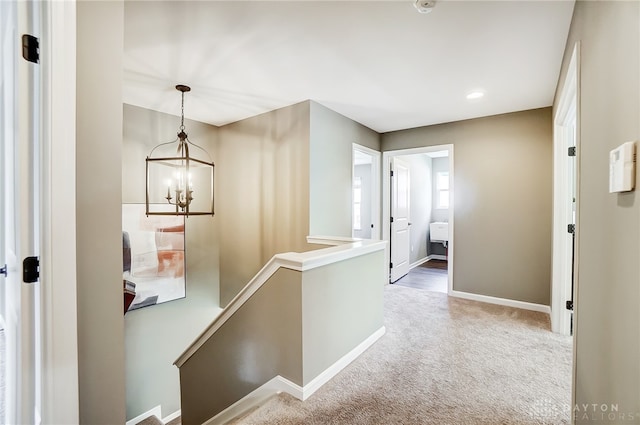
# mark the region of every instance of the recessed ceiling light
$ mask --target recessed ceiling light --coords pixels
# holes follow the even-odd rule
[[[466,98],[469,100],[473,100],[482,98],[484,96],[484,92],[480,91],[474,91],[467,94]]]

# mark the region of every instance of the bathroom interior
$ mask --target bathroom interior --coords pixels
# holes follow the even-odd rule
[[[449,150],[442,150],[433,152],[420,153],[398,156],[409,166],[410,186],[410,228],[409,247],[410,269],[409,273],[393,283],[414,288],[448,293],[448,227],[450,194],[449,187]],[[354,178],[353,199],[354,203],[353,236],[359,238],[372,238],[371,196],[372,190],[372,166],[370,157],[354,153]]]
[[[398,280],[394,284],[420,289],[447,293],[448,285],[447,267],[448,257],[448,246],[449,190],[449,165],[448,150],[400,156],[409,166],[410,182],[410,270],[408,274]]]

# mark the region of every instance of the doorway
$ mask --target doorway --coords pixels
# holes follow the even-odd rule
[[[446,292],[451,293],[453,286],[453,277],[454,193],[453,144],[383,152],[383,239],[389,242],[388,259],[390,283],[396,282],[416,268],[430,261],[440,260],[446,262],[447,281]]]
[[[352,237],[363,239],[380,239],[380,152],[368,148],[354,143],[352,151]]]

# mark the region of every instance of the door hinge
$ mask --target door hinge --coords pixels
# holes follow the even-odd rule
[[[574,146],[568,148],[568,156],[571,157],[575,157],[576,155],[576,147]]]
[[[573,234],[575,233],[575,224],[569,224],[567,227],[567,229],[568,233]]]
[[[5,264],[4,266],[0,268],[0,274],[3,274],[6,278],[7,276],[7,265]]]
[[[39,277],[39,257],[28,257],[23,260],[23,281],[26,283],[34,283],[38,281]]]
[[[572,311],[573,311],[573,301],[566,301],[566,309]]]
[[[392,217],[390,217],[390,222],[393,223],[394,222],[394,218]]]
[[[390,266],[390,268],[393,268],[393,264],[391,261]]]
[[[38,38],[28,34],[24,34],[22,37],[22,55],[25,60],[35,63],[39,63],[39,42]]]
[[[390,176],[393,177],[394,177],[394,171],[392,170],[390,170]]]

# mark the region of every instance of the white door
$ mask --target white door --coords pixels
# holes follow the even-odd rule
[[[5,409],[3,423],[33,424],[39,421],[39,410],[40,400],[38,394],[40,372],[37,346],[39,327],[36,304],[39,300],[38,284],[27,284],[22,281],[22,259],[37,255],[38,243],[37,201],[39,194],[37,168],[35,164],[39,149],[39,110],[38,106],[39,80],[38,65],[28,62],[22,58],[22,34],[34,34],[40,12],[33,2],[0,2],[2,64],[0,120],[1,135],[0,148],[0,267],[6,266],[6,274],[0,274],[0,289],[3,305],[1,311],[6,344],[4,369],[0,371],[5,379],[4,400]]]
[[[391,168],[392,172],[391,183],[391,215],[390,219],[391,235],[391,265],[390,278],[391,282],[395,282],[409,272],[410,258],[410,173],[408,164],[397,157],[393,157]]]

